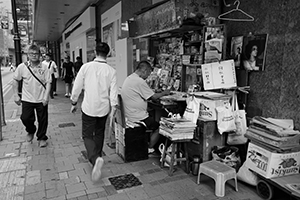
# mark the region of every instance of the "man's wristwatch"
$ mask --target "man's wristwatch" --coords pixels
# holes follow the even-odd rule
[[[77,102],[72,102],[72,106],[76,106],[77,104]]]

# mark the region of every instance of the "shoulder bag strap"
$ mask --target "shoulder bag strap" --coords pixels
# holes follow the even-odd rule
[[[48,69],[50,69],[52,62],[51,60],[48,67]]]
[[[36,76],[32,71],[29,66],[27,62],[25,62],[25,66],[26,65],[28,69],[34,77],[40,84],[41,82],[41,84],[44,88],[45,90],[46,88],[46,87],[41,81],[37,76],[36,78]]]

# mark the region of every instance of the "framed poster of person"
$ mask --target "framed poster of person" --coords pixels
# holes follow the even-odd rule
[[[265,69],[265,62],[266,52],[267,46],[268,34],[259,34],[255,35],[251,35],[246,37],[244,37],[243,43],[242,62],[243,69],[251,71],[264,71]]]

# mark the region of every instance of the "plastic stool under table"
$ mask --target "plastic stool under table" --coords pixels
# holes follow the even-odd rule
[[[200,174],[202,173],[214,179],[215,181],[215,195],[219,197],[224,197],[225,195],[225,185],[226,181],[231,179],[235,179],[235,187],[236,191],[238,191],[237,182],[237,177],[235,169],[230,167],[225,164],[215,160],[214,160],[209,161],[204,163],[201,163],[199,169],[198,173],[197,184],[200,184]]]

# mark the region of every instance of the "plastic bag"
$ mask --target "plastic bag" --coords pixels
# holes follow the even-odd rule
[[[228,103],[227,105],[221,106],[216,108],[217,114],[217,125],[219,133],[222,134],[225,132],[231,132],[236,130],[235,117],[234,110],[233,112],[233,107]]]
[[[238,170],[241,164],[241,160],[238,151],[239,151],[238,148],[234,147],[224,146],[226,147],[219,147],[215,146],[212,151],[212,154],[213,160],[216,160],[221,162],[229,166]]]
[[[258,180],[258,176],[254,173],[251,171],[250,171],[248,167],[247,168],[245,163],[244,163],[239,170],[237,174],[238,181],[239,180],[240,180],[253,186],[257,186]]]
[[[199,117],[200,105],[200,100],[193,96],[191,96],[186,100],[187,102],[187,104],[183,117],[191,121],[196,124],[197,123],[198,115]]]
[[[241,110],[239,109],[236,95],[234,94],[233,100],[234,110],[235,119],[236,131],[233,133],[228,134],[227,143],[227,144],[231,145],[244,144],[247,142],[247,138],[244,136],[246,132],[247,128],[246,118],[246,114],[245,110]]]
[[[161,154],[160,162],[162,162],[162,157],[165,146],[165,145],[161,143],[159,146],[159,150]],[[164,162],[164,167],[169,167],[169,164],[167,163],[168,161],[170,164],[171,160],[171,157],[168,155],[166,155],[166,158],[167,162],[166,162]],[[168,147],[167,152],[171,154],[172,150],[172,144]],[[178,163],[175,161],[174,164],[174,166]],[[176,155],[175,156],[176,158]]]

